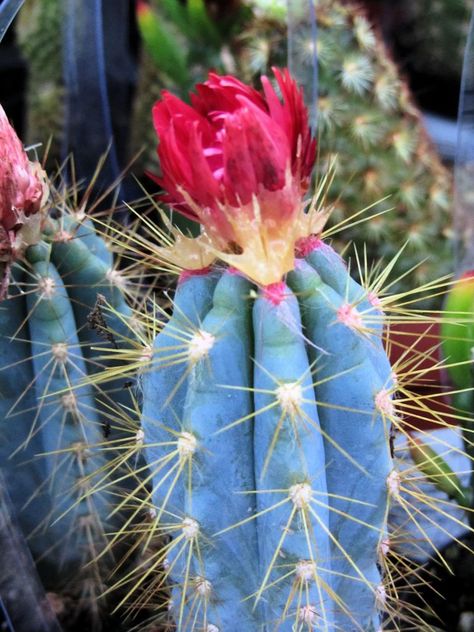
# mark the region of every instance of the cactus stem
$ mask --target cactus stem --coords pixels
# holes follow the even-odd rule
[[[327,629],[327,617],[324,606],[325,594],[331,594],[331,589],[325,581],[318,574],[319,567],[314,558],[315,551],[312,542],[311,527],[307,510],[314,514],[309,505],[310,497],[308,502],[299,509],[294,503],[285,526],[282,530],[282,535],[277,545],[255,598],[255,605],[260,600],[264,591],[269,589],[276,583],[284,580],[295,571],[297,581],[289,595],[282,616],[282,620],[286,619],[294,596],[298,592],[295,629],[300,630],[297,621],[303,621],[298,617],[302,609],[301,603],[304,599],[309,613],[313,608],[309,603],[308,584],[311,579],[315,582],[321,603],[322,611],[318,619],[326,624],[323,629]],[[309,560],[300,560],[289,572],[280,577],[274,582],[269,582],[270,577],[277,564],[277,559],[281,557],[286,537],[292,532],[291,527],[297,511],[299,511],[308,548]],[[311,486],[304,484],[297,484],[288,490],[289,495],[293,490],[295,496],[312,496]],[[342,609],[347,610],[337,595],[331,595]],[[305,502],[305,498],[300,497],[298,501]],[[317,522],[321,525],[319,517],[315,517]],[[327,527],[323,526],[324,531]]]

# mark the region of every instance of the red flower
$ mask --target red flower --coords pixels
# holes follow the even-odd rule
[[[287,70],[281,71],[273,69],[282,97],[281,101],[267,78],[262,76],[263,94],[232,77],[210,73],[207,82],[196,85],[196,94],[191,95],[191,106],[166,91],[153,108],[153,120],[159,139],[158,153],[163,176],[154,178],[166,192],[161,198],[182,214],[201,223],[209,237],[220,250],[242,251],[249,247],[247,231],[242,234],[243,223],[253,223],[253,230],[265,231],[270,240],[278,233],[286,232],[288,223],[295,219],[300,209],[303,196],[308,188],[315,157],[315,142],[311,137],[307,113],[302,94]]]
[[[29,161],[21,142],[10,124],[2,107],[0,105],[0,267],[0,298],[4,293],[7,280],[8,265],[21,250],[25,244],[29,243],[34,233],[38,233],[39,220],[37,215],[42,206],[47,190],[40,164]]]

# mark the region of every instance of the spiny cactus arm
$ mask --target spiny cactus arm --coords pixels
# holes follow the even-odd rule
[[[179,630],[189,630],[191,621],[207,612],[207,622],[223,630],[256,629],[258,622],[252,599],[246,599],[256,591],[258,572],[257,529],[255,520],[245,521],[255,514],[255,499],[250,348],[251,343],[250,314],[248,303],[250,284],[240,275],[227,271],[218,281],[214,294],[212,307],[204,319],[201,331],[206,333],[205,343],[200,350],[196,349],[188,383],[181,439],[184,446],[196,445],[196,450],[190,469],[189,480],[185,494],[184,513],[185,520],[195,521],[199,531],[185,544],[193,550],[192,560],[188,564],[183,555],[179,564],[174,564],[173,583],[179,583],[187,598],[175,611]],[[179,548],[174,546],[169,555],[171,565],[179,552]],[[241,423],[230,425],[241,418]]]
[[[330,286],[342,296],[346,297],[348,301],[356,303],[366,300],[366,292],[360,285],[356,283],[348,273],[347,266],[339,254],[330,246],[322,241],[310,237],[306,240],[307,244],[307,261],[318,273],[324,283]]]
[[[36,456],[43,452],[40,432],[32,432],[31,421],[35,414],[36,402],[34,396],[34,377],[30,360],[31,350],[25,325],[19,329],[21,323],[26,321],[26,298],[20,294],[19,288],[23,281],[23,273],[17,269],[13,271],[15,282],[10,285],[10,297],[0,303],[0,355],[2,362],[0,373],[0,459],[8,490],[18,516],[20,524],[25,535],[30,538],[30,546],[35,556],[39,556],[45,548],[38,535],[31,537],[50,512],[50,500],[45,491],[46,470],[44,460]]]
[[[74,312],[79,329],[80,339],[89,339],[91,335],[86,333],[88,319],[91,309],[95,306],[98,294],[103,295],[107,303],[116,311],[124,316],[130,316],[131,312],[124,297],[125,280],[121,273],[98,256],[93,254],[86,243],[80,239],[72,238],[59,241],[55,241],[52,246],[52,260],[64,280],[73,304]],[[117,318],[110,329],[120,337],[130,335],[129,329],[124,322]]]
[[[192,275],[179,281],[175,296],[173,314],[155,340],[152,351],[152,358],[141,379],[143,405],[141,423],[141,429],[146,447],[146,456],[153,481],[152,498],[157,514],[157,522],[162,517],[167,522],[167,509],[181,507],[184,501],[182,485],[173,484],[173,478],[161,480],[164,474],[163,470],[170,453],[177,448],[176,444],[181,428],[189,372],[188,359],[194,343],[198,340],[202,320],[212,304],[212,293],[216,280],[214,276],[208,273]]]
[[[183,52],[182,48],[173,36],[169,34],[169,29],[163,19],[152,7],[142,0],[138,0],[137,5],[137,21],[141,36],[147,51],[151,56],[153,60],[160,70],[167,75],[174,78],[180,86],[187,86],[189,83],[189,73],[186,63],[186,56]]]
[[[113,266],[111,253],[107,253],[105,245],[100,246],[101,240],[95,233],[93,227],[89,225],[93,232],[89,232],[86,241],[72,230],[68,230],[52,243],[51,259],[64,281],[71,303],[78,331],[78,338],[82,345],[82,352],[87,362],[87,371],[89,375],[100,372],[104,367],[111,368],[116,361],[114,356],[115,350],[125,349],[133,346],[133,332],[128,324],[132,313],[124,295],[127,289],[125,276]],[[122,434],[124,411],[132,408],[132,399],[125,378],[109,379],[104,387],[95,389],[96,408],[100,413],[101,425],[112,430],[112,438]],[[125,409],[118,415],[114,415],[113,410],[117,405]]]
[[[334,630],[332,580],[329,541],[329,507],[326,484],[326,466],[323,441],[313,389],[313,375],[306,352],[297,300],[289,288],[282,283],[274,286],[271,292],[263,292],[255,302],[253,313],[255,344],[254,400],[255,404],[255,450],[257,490],[257,519],[261,566],[258,598],[262,598],[266,624],[287,632],[304,623],[317,625],[317,629]]]
[[[70,234],[73,238],[81,241],[89,250],[93,254],[100,258],[107,267],[113,268],[113,253],[109,248],[106,241],[97,232],[91,218],[82,217],[77,219],[64,215],[61,219],[62,228],[65,232]]]
[[[337,613],[336,622],[342,629],[359,628],[365,631],[378,618],[374,608],[374,595],[379,589],[381,578],[377,565],[378,544],[383,536],[388,506],[388,478],[392,468],[388,437],[389,429],[387,421],[393,413],[390,395],[367,354],[367,348],[370,344],[357,330],[360,323],[356,312],[345,309],[346,302],[330,287],[322,284],[315,276],[314,271],[303,262],[289,276],[289,283],[294,291],[300,293],[303,318],[307,334],[314,344],[312,355],[316,363],[316,393],[322,429],[332,440],[325,443],[327,465],[327,484],[331,507],[329,522],[331,532],[335,538],[332,542],[333,571],[339,573],[334,580],[335,590],[347,610]]]
[[[345,301],[348,305],[352,305],[360,313],[364,323],[366,336],[370,338],[372,344],[367,346],[367,352],[370,356],[381,377],[385,381],[391,373],[390,363],[382,343],[384,323],[383,313],[376,295],[366,290],[351,277],[345,263],[338,253],[329,245],[319,240],[314,241],[311,237],[307,240],[308,250],[306,260],[313,268],[321,278],[324,283],[334,289]]]
[[[93,500],[86,494],[93,484],[89,477],[100,467],[99,461],[103,458],[96,449],[104,439],[96,414],[92,390],[89,386],[76,387],[86,376],[86,369],[76,331],[76,325],[70,301],[59,274],[49,261],[50,249],[43,243],[28,249],[27,256],[37,288],[27,296],[32,354],[32,363],[35,376],[34,386],[39,409],[34,422],[41,434],[47,473],[48,488],[53,499],[54,513],[50,518],[50,522],[62,518],[58,523],[49,527],[50,548],[59,556],[61,564],[68,567],[68,572],[77,571],[85,561],[90,561],[97,553],[97,534],[93,532],[104,527],[112,506],[99,494]]]

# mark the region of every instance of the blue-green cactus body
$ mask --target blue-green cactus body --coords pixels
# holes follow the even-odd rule
[[[91,219],[85,219],[75,222],[70,218],[66,218],[64,224],[64,228],[72,235],[75,240],[78,240],[88,248],[90,252],[98,257],[111,269],[114,263],[113,254],[105,241],[96,231]]]
[[[45,489],[46,471],[45,462],[35,457],[44,451],[40,432],[33,432],[32,423],[36,409],[36,399],[34,395],[34,375],[31,363],[31,346],[28,340],[27,325],[23,322],[26,314],[26,299],[14,285],[10,292],[10,299],[0,304],[0,358],[8,360],[0,371],[0,459],[8,490],[20,524],[24,533],[28,537],[33,552],[37,557],[46,548],[38,528],[47,518],[51,511],[50,498]],[[21,284],[25,275],[17,269],[15,276],[16,283]]]
[[[255,338],[254,403],[255,407],[254,440],[257,486],[258,533],[267,535],[259,538],[260,568],[261,580],[264,587],[273,585],[263,593],[265,620],[291,632],[302,591],[315,610],[323,626],[333,630],[332,601],[328,594],[331,584],[331,563],[328,538],[329,514],[326,485],[325,454],[313,386],[313,377],[302,332],[298,303],[290,289],[286,287],[280,290],[286,296],[281,304],[275,305],[263,295],[254,302],[253,325]],[[307,508],[291,499],[301,485],[309,486],[311,492]],[[299,565],[307,561],[308,582],[298,576],[302,573]],[[294,599],[290,598],[293,587]]]
[[[338,310],[348,303],[331,287],[323,283],[309,266],[302,262],[289,276],[291,285],[300,293],[306,331],[316,346],[309,350],[316,363],[317,386],[316,391],[322,427],[330,441],[325,441],[326,459],[328,464],[326,475],[331,508],[330,518],[331,542],[335,592],[342,600],[336,622],[343,629],[369,629],[376,617],[374,613],[374,595],[382,581],[377,564],[379,543],[382,538],[387,509],[387,478],[392,468],[388,439],[389,429],[381,411],[377,409],[376,398],[379,393],[384,393],[389,376],[383,381],[368,350],[373,342],[359,334],[353,320],[344,322]]]
[[[210,581],[209,601],[213,604],[210,622],[223,629],[231,629],[238,622],[245,629],[255,629],[258,625],[257,613],[253,609],[253,602],[244,598],[256,590],[258,578],[256,529],[252,522],[243,524],[221,534],[216,534],[255,513],[255,495],[247,493],[255,488],[252,425],[245,422],[237,424],[223,433],[218,433],[230,422],[252,414],[252,392],[241,387],[251,381],[250,341],[248,334],[250,327],[250,315],[248,297],[250,284],[237,274],[224,273],[215,288],[212,307],[204,318],[202,329],[215,339],[205,362],[195,362],[190,373],[183,419],[183,429],[197,439],[196,461],[192,468],[190,484],[185,503],[186,516],[190,516],[200,524],[196,545],[200,548],[200,559],[194,559],[193,576]],[[224,394],[221,384],[226,386]]]
[[[188,351],[187,344],[194,331],[198,330],[204,316],[211,304],[215,278],[210,275],[195,275],[179,284],[174,300],[175,312],[154,342],[151,367],[145,369],[142,379],[142,428],[146,445],[146,456],[153,479],[152,492],[153,502],[163,516],[165,522],[173,521],[172,515],[167,512],[178,512],[184,501],[184,486],[178,473],[179,461],[177,450],[177,442],[182,429],[182,422],[188,379],[186,359]],[[175,468],[169,473],[171,467]]]
[[[46,467],[46,484],[54,509],[50,519],[53,524],[47,530],[51,548],[58,560],[62,571],[71,564],[73,571],[88,561],[88,552],[84,554],[84,560],[77,560],[81,550],[87,551],[91,534],[97,545],[98,532],[105,528],[111,507],[102,494],[95,494],[93,498],[86,496],[93,483],[91,476],[101,465],[97,460],[97,449],[103,441],[103,434],[95,407],[92,389],[88,386],[77,387],[88,374],[77,335],[77,329],[71,303],[61,278],[49,259],[47,251],[47,259],[32,261],[31,271],[38,283],[38,289],[27,296],[33,370],[35,375],[34,386],[38,407],[34,422],[43,444],[42,457]]]
[[[105,478],[105,472],[116,455],[117,430],[113,425],[109,432],[105,426],[109,420],[120,419],[121,410],[131,406],[130,392],[122,387],[123,380],[116,380],[99,388],[90,383],[92,374],[113,362],[101,356],[115,346],[89,328],[87,317],[95,306],[98,294],[103,294],[115,310],[105,317],[110,330],[131,333],[125,322],[130,313],[121,290],[110,281],[110,264],[91,252],[92,245],[86,246],[78,234],[71,240],[64,235],[62,222],[48,224],[44,241],[26,250],[24,264],[15,268],[9,298],[0,304],[0,316],[5,326],[1,332],[2,362],[0,374],[2,425],[0,431],[6,440],[2,445],[2,454],[15,456],[8,462],[15,466],[17,478],[25,483],[17,486],[11,475],[11,492],[18,507],[22,496],[34,498],[28,506],[29,519],[21,520],[26,535],[39,534],[38,546],[32,539],[32,552],[41,561],[44,581],[50,588],[63,587],[74,578],[75,590],[83,591],[84,587],[79,578],[84,579],[88,594],[94,599],[102,592],[100,565],[108,566],[109,556],[97,559],[106,544],[105,533],[116,530],[122,517],[113,511],[117,501],[117,488]],[[97,245],[101,239],[95,234],[92,239]],[[12,424],[17,424],[17,431],[11,432]],[[106,253],[104,245],[97,252]]]
[[[85,237],[76,236],[68,241],[54,241],[52,248],[52,257],[60,274],[64,281],[78,327],[78,337],[83,347],[83,354],[88,359],[88,375],[99,372],[105,367],[113,364],[113,356],[106,363],[102,358],[104,348],[123,349],[132,346],[131,332],[128,322],[132,312],[124,297],[125,282],[121,273],[113,268],[111,256],[104,243],[94,231],[91,222],[86,227],[81,226],[78,232],[84,231]],[[108,380],[106,392],[102,390],[95,394],[95,405],[100,415],[101,423],[105,426],[111,425],[115,435],[121,431],[121,425],[110,411],[116,405],[121,406],[125,412],[131,408],[131,398],[124,379]],[[90,327],[90,315],[99,297],[106,329],[99,325],[98,330]]]
[[[339,254],[332,248],[320,240],[307,256],[307,261],[317,272],[323,282],[337,292],[342,299],[355,306],[362,317],[366,336],[373,343],[365,347],[382,379],[386,380],[391,373],[390,363],[383,347],[382,339],[384,323],[382,308],[377,304],[377,298],[359,285],[348,273],[347,266]]]
[[[89,249],[88,244],[79,239],[74,239],[64,242],[54,242],[52,250],[52,256],[63,279],[68,289],[68,294],[71,298],[76,319],[82,324],[78,331],[80,339],[90,342],[103,342],[104,337],[100,337],[87,326],[89,314],[99,294],[104,298],[104,303],[112,308],[116,314],[107,324],[111,334],[119,341],[130,336],[130,330],[127,324],[127,320],[130,316],[131,312],[120,286],[122,278],[119,271],[115,271],[111,265]],[[95,350],[87,345],[86,353],[92,356]],[[111,318],[106,314],[105,318],[108,322]]]
[[[362,288],[349,279],[343,264],[328,266],[318,275],[318,258],[310,255],[287,277],[287,284],[255,291],[239,274],[224,271],[210,300],[208,286],[197,318],[195,284],[210,282],[212,277],[192,277],[178,285],[175,313],[156,340],[154,360],[145,376],[143,427],[153,479],[155,508],[171,537],[164,572],[172,587],[172,610],[179,631],[222,630],[236,632],[245,629],[266,632],[369,630],[378,628],[383,582],[377,563],[380,542],[385,532],[388,497],[387,478],[392,469],[387,428],[391,402],[389,391],[390,367],[382,346],[380,317]],[[171,465],[156,469],[176,446],[170,447],[170,424],[175,437],[187,433],[188,458],[172,494],[167,477]],[[361,304],[366,306],[376,326],[367,331]],[[164,352],[165,361],[161,364],[155,359]]]

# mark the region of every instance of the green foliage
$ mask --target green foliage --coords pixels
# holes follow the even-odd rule
[[[189,80],[186,64],[186,60],[181,48],[176,45],[176,39],[173,33],[169,31],[169,27],[165,24],[149,5],[142,3],[137,10],[137,20],[144,47],[156,65],[165,75],[170,76],[181,85],[187,85]]]
[[[474,284],[473,272],[469,271],[464,274],[453,284],[447,295],[442,316],[441,330],[442,352],[447,364],[447,373],[455,389],[452,396],[452,402],[460,418],[460,423],[463,429],[466,453],[474,461],[474,444],[472,440],[474,429]],[[469,518],[472,527],[474,523],[474,473],[471,471],[470,489],[464,492],[464,496],[468,499],[459,499],[458,493],[458,501],[461,505],[470,507]]]

